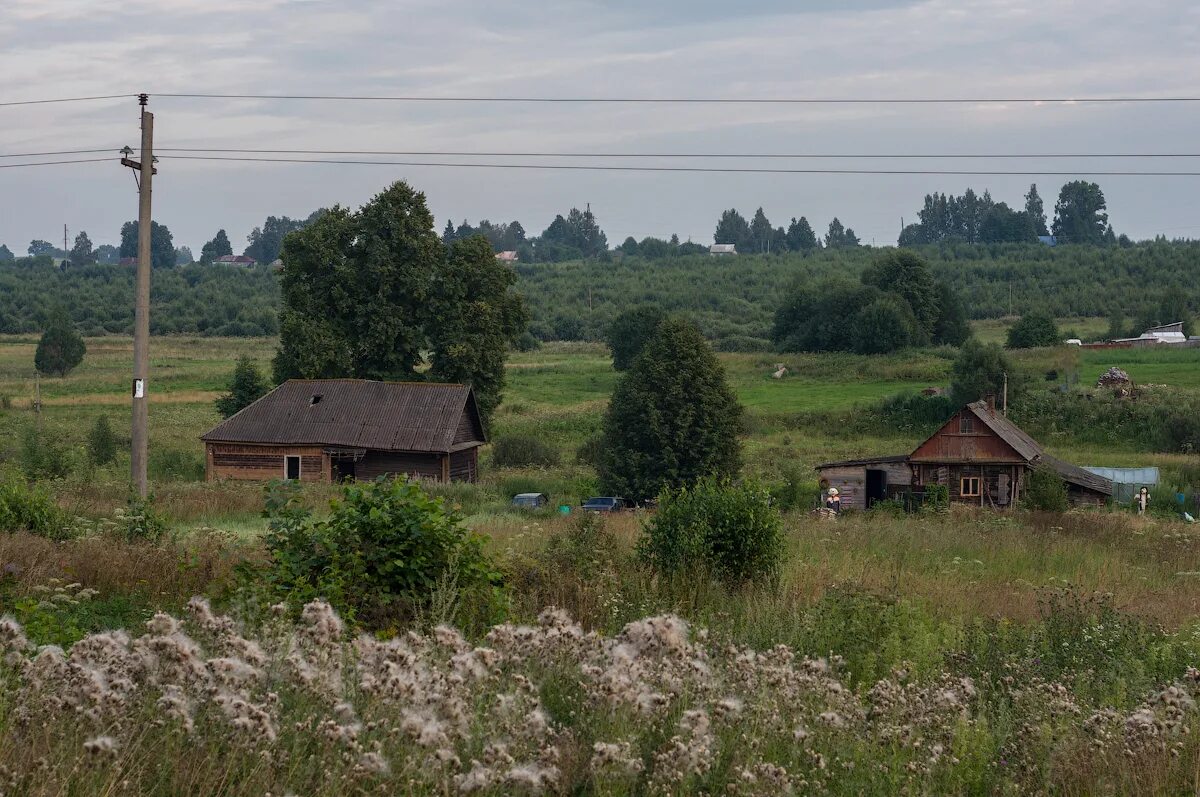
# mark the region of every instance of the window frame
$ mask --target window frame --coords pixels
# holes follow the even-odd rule
[[[975,428],[974,424],[975,418],[970,414],[964,413],[959,416],[959,435],[970,435],[975,433]]]
[[[967,498],[982,498],[982,476],[965,476],[960,476],[960,497]],[[967,487],[969,482],[974,482],[975,492],[968,492]]]
[[[301,455],[284,455],[284,481],[298,481],[302,480],[303,468]],[[289,474],[290,469],[289,465],[291,460],[296,460],[296,476],[292,478]]]

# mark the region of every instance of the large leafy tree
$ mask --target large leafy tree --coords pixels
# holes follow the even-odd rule
[[[423,379],[424,352],[431,352],[429,377],[450,379],[476,385],[481,411],[498,405],[506,346],[523,332],[527,321],[522,302],[511,290],[514,272],[496,261],[487,243],[477,238],[447,249],[435,231],[423,194],[398,181],[356,211],[334,206],[303,230],[287,235],[282,252],[280,331],[281,345],[274,362],[276,382],[296,377],[313,378]]]
[[[1060,243],[1081,244],[1103,244],[1108,230],[1108,217],[1104,195],[1098,183],[1083,181],[1071,181],[1062,186],[1056,207],[1052,230],[1054,235],[1061,239]]]
[[[863,273],[861,279],[864,284],[873,286],[882,291],[894,293],[904,298],[914,313],[926,339],[931,338],[935,331],[940,313],[938,292],[931,268],[922,258],[908,250],[892,250],[876,259]]]
[[[750,225],[736,209],[730,209],[723,212],[719,220],[714,233],[714,244],[734,244],[739,252],[747,253],[754,250],[754,239]]]
[[[838,278],[815,283],[797,282],[785,296],[775,315],[772,337],[777,346],[785,351],[853,351],[858,334],[857,315],[883,295],[877,288]]]
[[[1047,312],[1040,310],[1034,310],[1023,315],[1007,332],[1006,346],[1011,349],[1046,347],[1057,345],[1060,341],[1060,335],[1054,318]]]
[[[216,410],[224,417],[228,418],[259,399],[269,391],[270,387],[255,361],[249,355],[242,355],[237,361],[229,383],[228,392],[215,399]]]
[[[89,237],[85,231],[81,231],[76,237],[69,258],[72,265],[77,266],[82,266],[89,265],[96,262],[96,258],[92,243]]]
[[[224,229],[219,229],[214,238],[204,244],[201,250],[200,265],[209,265],[220,257],[232,255],[232,249],[230,241]]]
[[[27,249],[28,254],[32,257],[44,256],[53,256],[57,250],[51,243],[40,239],[36,239],[31,241]]]
[[[854,351],[861,354],[874,354],[887,353],[918,344],[927,339],[924,332],[908,304],[903,298],[895,294],[884,294],[862,309],[855,317],[856,334],[852,341]]]
[[[176,257],[172,234],[166,226],[152,221],[151,232],[151,262],[153,268],[166,268],[173,267],[176,263]],[[138,257],[138,228],[139,224],[137,220],[127,222],[122,226],[120,234],[121,240],[119,254],[120,258]]]
[[[0,262],[8,262],[16,259],[14,254],[5,244],[0,244]]]
[[[665,313],[656,305],[642,305],[622,312],[611,323],[608,330],[608,342],[612,355],[614,369],[620,371],[628,370],[665,317]]]
[[[430,343],[429,374],[434,380],[467,383],[473,386],[480,411],[484,418],[489,418],[500,403],[505,382],[505,359],[507,350],[527,327],[529,318],[521,297],[513,291],[516,280],[515,271],[495,259],[493,248],[483,238],[475,237],[464,241],[457,241],[449,247],[434,284],[425,321],[426,333]]]
[[[35,367],[39,373],[65,376],[82,362],[86,351],[84,342],[64,309],[56,308],[49,316],[46,327],[35,350]]]
[[[616,388],[604,421],[603,441],[598,464],[602,491],[636,500],[652,499],[665,489],[691,486],[706,476],[733,477],[740,469],[740,446],[738,438],[743,410],[725,379],[724,370],[698,329],[685,319],[672,318],[663,321]]]
[[[1012,383],[1008,392],[1011,397],[1020,381],[1013,372],[1012,366],[1000,346],[994,343],[985,344],[971,337],[964,344],[952,366],[951,393],[953,401],[960,405],[975,401],[988,395],[1003,397],[1006,374]]]
[[[971,335],[971,329],[962,299],[949,283],[943,281],[937,283],[936,292],[939,313],[933,331],[933,343],[952,346],[961,346]]]

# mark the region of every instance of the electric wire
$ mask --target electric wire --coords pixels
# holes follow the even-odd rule
[[[299,164],[359,165],[451,168],[475,168],[588,171],[779,174],[880,175],[952,175],[975,176],[1075,176],[1080,174],[1102,176],[1200,177],[1200,171],[1083,170],[1077,171],[1046,170],[1040,171],[1014,170],[886,169],[823,169],[675,166],[635,166],[560,164],[460,163],[429,161],[276,158],[205,155],[163,155],[162,159],[204,161],[249,162]]]
[[[20,153],[0,153],[0,158],[46,157],[51,156],[81,154],[90,154],[104,152],[110,152],[115,153],[120,151],[120,147],[106,147],[104,148],[94,148],[51,151]]]
[[[304,149],[216,148],[190,147],[156,147],[155,152],[235,154],[389,156],[451,157],[527,157],[608,159],[612,158],[749,159],[917,159],[1138,159],[1200,158],[1200,153],[1034,153],[1030,154],[1012,153],[940,153],[932,154],[910,153],[696,153],[646,152],[616,153],[608,152],[488,151],[424,150],[360,150]]]
[[[0,107],[26,106],[34,105],[78,102],[115,99],[125,99],[134,98],[138,96],[137,94],[112,94],[108,95],[102,95],[75,97],[11,101],[0,101]]]
[[[79,159],[16,163],[6,163],[0,164],[0,169],[7,169],[58,165],[106,162],[117,162],[117,158],[91,158],[89,159]]]
[[[150,97],[185,99],[291,100],[312,101],[401,102],[428,103],[554,103],[664,104],[955,104],[1106,104],[1129,103],[1200,103],[1200,96],[1042,97],[942,97],[897,98],[893,97],[853,98],[847,97],[831,98],[809,97],[772,98],[768,97],[742,98],[718,97],[585,97],[577,96],[555,97],[520,96],[437,96],[403,95],[388,96],[293,94],[246,94],[163,92],[151,93]]]

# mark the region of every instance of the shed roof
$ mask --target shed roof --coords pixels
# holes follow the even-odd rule
[[[879,456],[824,463],[815,466],[815,469],[820,470],[830,468],[849,467],[864,466],[882,464],[901,464],[908,461],[908,454],[897,455]]]
[[[287,381],[202,436],[203,441],[280,445],[314,445],[381,450],[444,453],[487,442],[471,387],[459,384],[392,382],[345,379]],[[455,443],[455,437],[464,413],[470,413],[475,440]]]

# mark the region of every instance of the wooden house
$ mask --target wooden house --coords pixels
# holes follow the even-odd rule
[[[478,450],[487,440],[471,387],[456,384],[408,383],[345,379],[325,380],[290,380],[204,434],[207,479],[338,481],[348,479],[371,480],[383,475],[406,475],[440,481],[475,481],[478,473]]]
[[[978,401],[964,407],[909,455],[834,462],[818,466],[822,488],[837,487],[842,496],[842,508],[869,508],[875,501],[889,498],[906,488],[921,493],[930,485],[945,485],[952,501],[999,509],[1009,508],[1017,504],[1029,473],[1034,468],[1047,467],[1055,471],[1067,486],[1068,497],[1072,505],[1103,505],[1113,496],[1113,486],[1110,480],[1049,455],[1041,446],[988,402]]]

